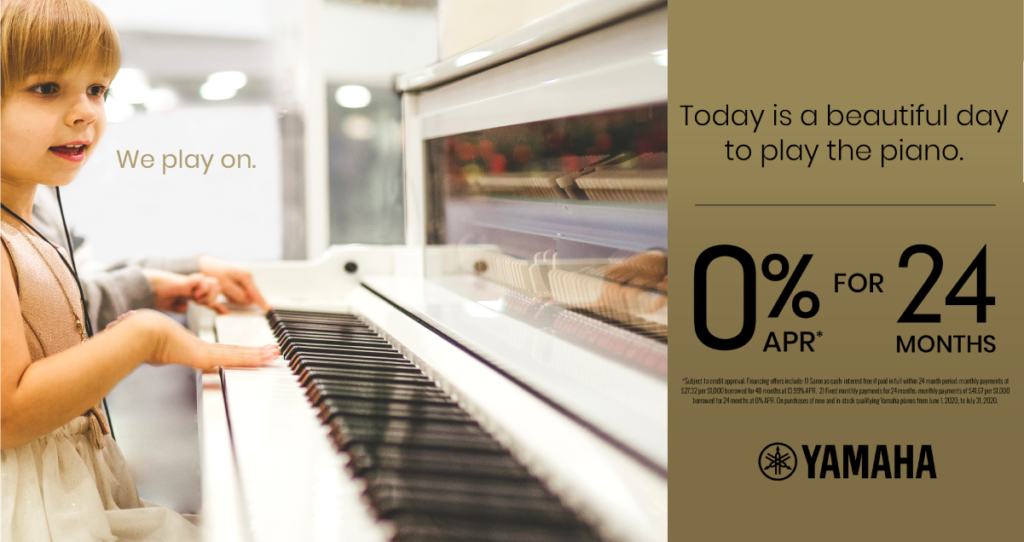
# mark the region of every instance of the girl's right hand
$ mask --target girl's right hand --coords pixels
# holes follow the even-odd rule
[[[199,339],[173,320],[155,311],[147,310],[140,310],[131,315],[118,320],[122,323],[141,318],[140,324],[150,331],[154,346],[147,363],[156,365],[171,364],[187,365],[200,369],[210,369],[218,366],[225,367],[259,367],[268,365],[280,355],[278,346],[271,344],[260,347],[252,347],[216,344]]]

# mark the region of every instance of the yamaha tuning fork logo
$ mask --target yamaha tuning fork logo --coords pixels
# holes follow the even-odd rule
[[[790,477],[795,471],[797,464],[797,458],[795,453],[787,444],[776,442],[765,447],[761,452],[759,458],[759,466],[762,474],[771,480],[776,481],[784,480]]]

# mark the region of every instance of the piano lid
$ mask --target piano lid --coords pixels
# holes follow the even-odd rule
[[[615,21],[665,4],[665,0],[582,0],[570,4],[509,33],[472,48],[453,57],[399,76],[396,81],[396,90],[400,92],[412,92],[434,87],[531,53]]]

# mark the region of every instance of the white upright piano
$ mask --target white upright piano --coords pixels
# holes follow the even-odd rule
[[[237,312],[221,317],[199,308],[190,312],[190,326],[206,340],[253,346],[279,341],[286,354],[272,367],[203,374],[200,415],[203,468],[203,530],[208,541],[568,540],[667,541],[667,398],[668,334],[667,251],[667,2],[591,0],[577,3],[457,57],[398,78],[403,105],[407,240],[405,246],[334,246],[318,259],[253,266],[255,279],[276,311],[272,314]]]

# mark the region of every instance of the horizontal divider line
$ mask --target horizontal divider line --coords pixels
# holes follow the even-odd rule
[[[995,203],[695,203],[693,207],[995,207]]]

